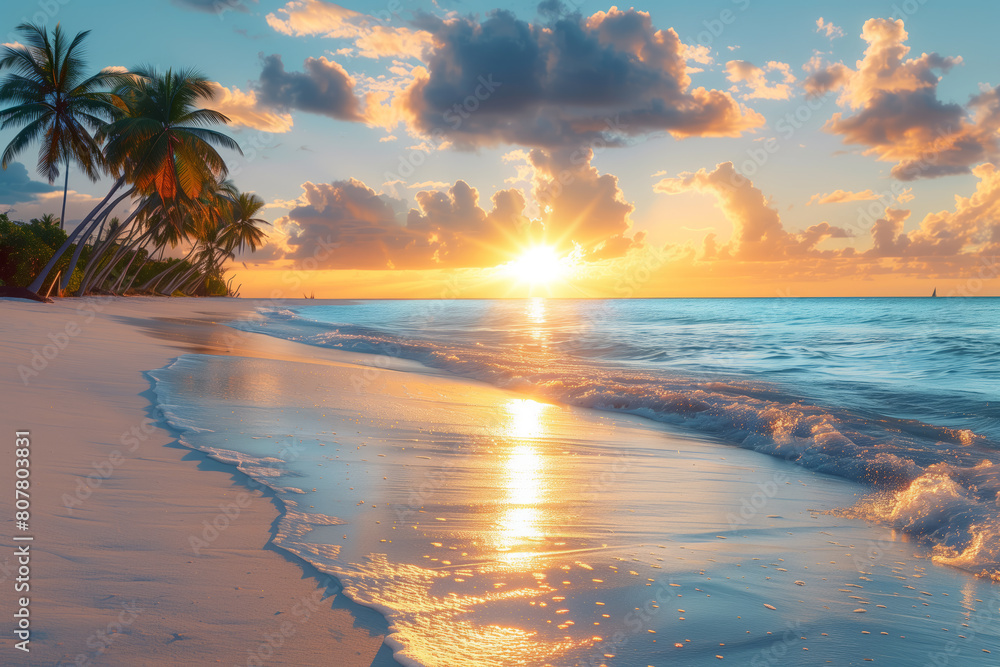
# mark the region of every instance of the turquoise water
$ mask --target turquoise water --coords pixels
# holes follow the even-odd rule
[[[160,405],[189,445],[233,464],[277,490],[287,506],[277,542],[343,581],[348,595],[387,616],[398,658],[406,664],[563,664],[584,665],[713,664],[720,652],[749,664],[783,664],[773,651],[804,651],[794,664],[862,664],[853,642],[872,647],[869,654],[923,664],[941,647],[939,633],[973,625],[998,610],[991,582],[1000,573],[1000,414],[996,404],[1000,330],[995,299],[792,299],[787,300],[483,301],[370,301],[341,305],[285,304],[261,309],[262,319],[232,326],[320,347],[366,354],[372,369],[412,371],[413,363],[517,392],[492,405],[429,390],[415,395],[407,388],[406,373],[354,372],[351,395],[324,389],[332,371],[318,365],[189,355],[153,375]],[[993,664],[983,647],[999,650],[996,631],[957,630],[970,639],[961,664]],[[629,614],[652,600],[672,613],[653,612],[639,624]],[[776,644],[772,633],[788,633],[771,611],[803,638]],[[665,654],[663,640],[672,635],[687,659]],[[622,642],[608,641],[615,628],[631,628]]]

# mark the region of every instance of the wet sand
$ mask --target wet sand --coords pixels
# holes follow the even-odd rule
[[[370,665],[379,653],[385,628],[381,618],[337,595],[326,597],[329,580],[269,544],[278,511],[270,498],[246,487],[246,476],[176,444],[176,434],[164,430],[151,410],[150,381],[143,373],[187,352],[235,353],[240,342],[211,322],[252,311],[253,300],[129,299],[64,299],[54,305],[3,299],[0,344],[0,418],[12,447],[15,430],[31,430],[31,507],[30,654],[15,650],[13,632],[13,549],[3,550],[1,578],[6,578],[0,651],[3,664],[157,665],[254,664],[306,664]],[[240,512],[211,545],[196,556],[190,540],[234,503]],[[66,344],[24,384],[18,366],[32,369],[32,351],[52,353],[61,341]],[[13,517],[13,494],[4,492],[0,504],[4,516]],[[13,545],[14,523],[8,517],[4,543]]]

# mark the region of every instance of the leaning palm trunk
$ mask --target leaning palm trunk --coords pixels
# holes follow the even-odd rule
[[[182,265],[193,255],[197,248],[197,244],[195,244],[189,252],[183,259],[176,263],[172,264],[155,276],[141,286],[139,287],[140,291],[144,291],[148,289],[153,289],[170,273]]]
[[[63,292],[68,288],[72,275],[75,270],[85,243],[92,233],[99,219],[102,228],[108,216],[116,206],[133,193],[135,189],[129,189],[126,193],[117,199],[101,213],[101,215],[91,223],[91,229],[85,233],[78,243],[64,277],[60,288]]]
[[[119,289],[127,276],[129,275],[129,271],[133,263],[141,254],[141,248],[137,248],[133,252],[131,257],[115,283],[110,290],[113,293],[119,293]]]
[[[152,260],[151,253],[139,266],[125,285],[121,288],[120,294],[125,294],[131,287],[142,271]]]
[[[138,228],[136,225],[130,233],[128,239],[120,246],[106,266],[102,268],[96,268],[89,280],[85,275],[79,294],[86,294],[86,291],[91,285],[98,286],[104,283],[108,278],[115,267],[127,251],[137,249],[155,231],[154,227],[149,229],[133,241],[132,239]]]
[[[186,283],[196,271],[200,270],[200,265],[196,264],[190,268],[190,269],[179,276],[169,283],[168,286],[161,291],[162,294],[169,295],[176,291],[178,287]]]
[[[41,288],[51,271],[65,252],[80,235],[86,230],[86,235],[84,239],[90,235],[94,226],[91,221],[124,183],[124,179],[119,179],[106,196],[84,219],[74,230],[52,256],[47,263],[29,286],[28,289],[37,293]]]
[[[104,266],[101,260],[122,234],[131,222],[141,212],[141,207],[127,218],[114,234],[109,236],[106,240],[94,249],[83,271],[83,277],[77,295],[84,295]],[[117,251],[108,265],[113,266],[117,261],[118,256]],[[129,239],[134,234],[135,228],[131,228],[129,232]],[[123,243],[117,250],[121,250]]]

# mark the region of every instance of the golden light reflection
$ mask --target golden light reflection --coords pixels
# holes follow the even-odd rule
[[[512,399],[505,406],[510,420],[505,435],[515,438],[536,438],[541,436],[543,431],[541,416],[548,406],[530,399]]]
[[[544,324],[546,321],[546,302],[544,298],[538,297],[533,297],[527,301],[526,315],[529,321],[536,324]]]
[[[547,320],[547,303],[544,297],[532,297],[527,302],[525,310],[525,316],[528,322],[532,325],[527,330],[532,339],[538,342],[540,346],[543,350],[548,347],[551,337],[551,333],[548,328],[544,326]]]
[[[524,547],[545,537],[541,524],[542,514],[539,505],[544,502],[547,491],[544,482],[545,458],[536,444],[523,441],[542,437],[545,433],[544,414],[551,407],[529,399],[512,399],[505,405],[509,420],[504,436],[515,441],[503,462],[503,485],[506,492],[502,510],[496,524],[498,550],[502,561],[522,565],[533,556],[532,552]]]

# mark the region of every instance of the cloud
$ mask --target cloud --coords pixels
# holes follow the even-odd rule
[[[518,20],[510,11],[498,10],[482,21],[471,17],[417,15],[415,25],[433,37],[433,47],[423,57],[423,65],[413,68],[388,102],[412,133],[467,148],[504,143],[538,147],[580,146],[600,142],[619,144],[627,138],[664,130],[677,138],[696,136],[737,136],[764,124],[763,116],[740,105],[728,92],[693,86],[689,74],[688,60],[700,61],[705,54],[682,43],[674,29],[657,30],[646,12],[613,9],[584,18],[577,15],[550,17],[544,26]]]
[[[830,22],[825,21],[823,17],[820,17],[816,22],[817,27],[816,32],[824,35],[832,40],[844,36],[844,32],[842,28],[837,26]]]
[[[628,236],[632,223],[630,217],[635,207],[625,198],[614,175],[600,173],[591,163],[593,151],[589,149],[560,149],[552,150],[534,149],[524,155],[529,167],[533,198],[541,210],[542,232],[544,242],[565,250],[579,248],[586,259],[595,260],[620,256],[632,248],[643,245],[644,233]]]
[[[812,226],[803,232],[796,234],[785,231],[778,211],[769,205],[762,192],[748,179],[736,172],[731,162],[725,162],[717,165],[714,171],[684,172],[673,178],[665,178],[654,186],[655,191],[670,194],[692,191],[708,193],[714,196],[720,208],[734,227],[730,243],[719,246],[713,233],[705,238],[703,253],[708,257],[746,261],[774,261],[811,256],[833,256],[830,251],[820,252],[815,247],[826,238],[846,238],[851,235],[847,230],[824,223]]]
[[[902,20],[870,19],[864,25],[862,36],[868,45],[855,70],[841,63],[824,66],[814,63],[812,72],[803,85],[812,96],[840,90],[838,103],[853,114],[835,113],[824,126],[825,131],[842,136],[844,144],[867,146],[865,153],[881,161],[894,162],[891,174],[902,181],[970,172],[971,166],[997,156],[1000,103],[996,89],[984,91],[970,100],[969,107],[941,101],[937,95],[939,76],[962,62],[961,57],[944,57],[932,52],[916,58],[906,58],[911,48],[904,43],[908,37]]]
[[[885,218],[876,221],[871,230],[874,246],[868,254],[879,257],[948,258],[979,254],[995,256],[1000,249],[1000,171],[993,163],[986,163],[973,168],[972,173],[979,178],[975,192],[969,197],[955,196],[955,210],[932,213],[925,216],[918,228],[907,233],[902,232],[904,223],[910,216],[910,210],[887,209]]]
[[[174,5],[184,8],[207,13],[220,14],[233,10],[246,13],[250,11],[246,5],[245,0],[170,0]],[[255,5],[258,0],[251,0]]]
[[[733,60],[726,63],[727,77],[730,82],[741,83],[749,90],[741,95],[745,99],[764,99],[781,100],[790,99],[792,92],[792,85],[797,81],[788,64],[770,60],[762,69],[745,60]],[[777,73],[780,78],[780,82],[772,83],[768,81],[767,75],[773,72]],[[734,93],[738,92],[740,87],[734,85],[730,90]]]
[[[620,257],[644,244],[645,233],[631,234],[633,204],[626,201],[615,176],[601,173],[590,164],[593,152],[564,149],[553,151],[537,149],[510,156],[526,163],[520,171],[529,182],[531,203],[521,188],[500,189],[492,196],[489,207],[481,205],[479,191],[461,179],[453,184],[433,181],[407,184],[397,179],[383,183],[384,195],[355,179],[324,184],[303,183],[303,195],[293,202],[281,202],[290,212],[276,222],[272,243],[285,260],[302,260],[313,256],[317,247],[332,247],[323,268],[384,269],[413,269],[491,267],[513,260],[527,248],[539,244],[551,245],[564,254],[574,253],[584,262]],[[414,188],[416,207],[409,209],[397,193]],[[538,214],[529,216],[529,204]]]
[[[244,92],[235,87],[231,89],[223,86],[219,83],[211,82],[214,93],[213,98],[200,100],[197,104],[206,107],[211,108],[227,116],[234,126],[240,126],[273,133],[282,133],[290,131],[293,125],[292,116],[286,112],[279,113],[261,104],[255,91]]]
[[[359,99],[354,95],[355,81],[339,64],[324,58],[307,58],[304,63],[304,72],[286,72],[280,56],[275,54],[262,58],[263,65],[259,80],[253,85],[258,103],[272,109],[287,110],[294,109],[328,116],[335,119],[349,121],[363,121]]]
[[[853,192],[839,189],[830,193],[813,195],[807,203],[807,206],[815,203],[822,204],[838,203],[873,200],[879,199],[880,195],[869,189],[859,192]]]
[[[36,200],[39,194],[57,191],[61,192],[61,188],[43,182],[31,180],[25,165],[19,162],[11,162],[6,169],[0,170],[0,204],[10,205],[15,203]]]
[[[60,187],[52,190],[38,193],[35,198],[18,203],[8,209],[7,200],[0,198],[1,211],[8,211],[10,219],[26,221],[48,214],[60,215],[63,201],[63,192]],[[80,220],[94,208],[103,198],[83,193],[70,189],[67,193],[66,212],[67,230],[71,231]],[[131,201],[127,200],[118,206],[113,215],[122,218],[126,217],[123,211],[130,210],[133,205]]]
[[[316,256],[317,249],[326,250],[319,268],[354,269],[417,269],[479,267],[492,266],[510,261],[528,240],[532,225],[523,215],[524,199],[518,190],[503,190],[494,194],[490,211],[479,206],[479,192],[460,179],[447,192],[423,191],[416,194],[417,207],[404,214],[405,206],[402,200],[379,194],[362,182],[351,179],[324,184],[304,183],[299,205],[274,223],[283,258],[293,260],[303,260]]]
[[[427,181],[423,182],[406,185],[408,189],[444,189],[452,187],[451,183],[440,181]]]
[[[328,38],[352,40],[360,56],[370,58],[393,57],[420,57],[432,44],[431,34],[421,30],[383,25],[377,18],[330,3],[319,0],[293,0],[275,13],[269,13],[266,18],[268,24],[276,31],[291,36],[320,36]]]

